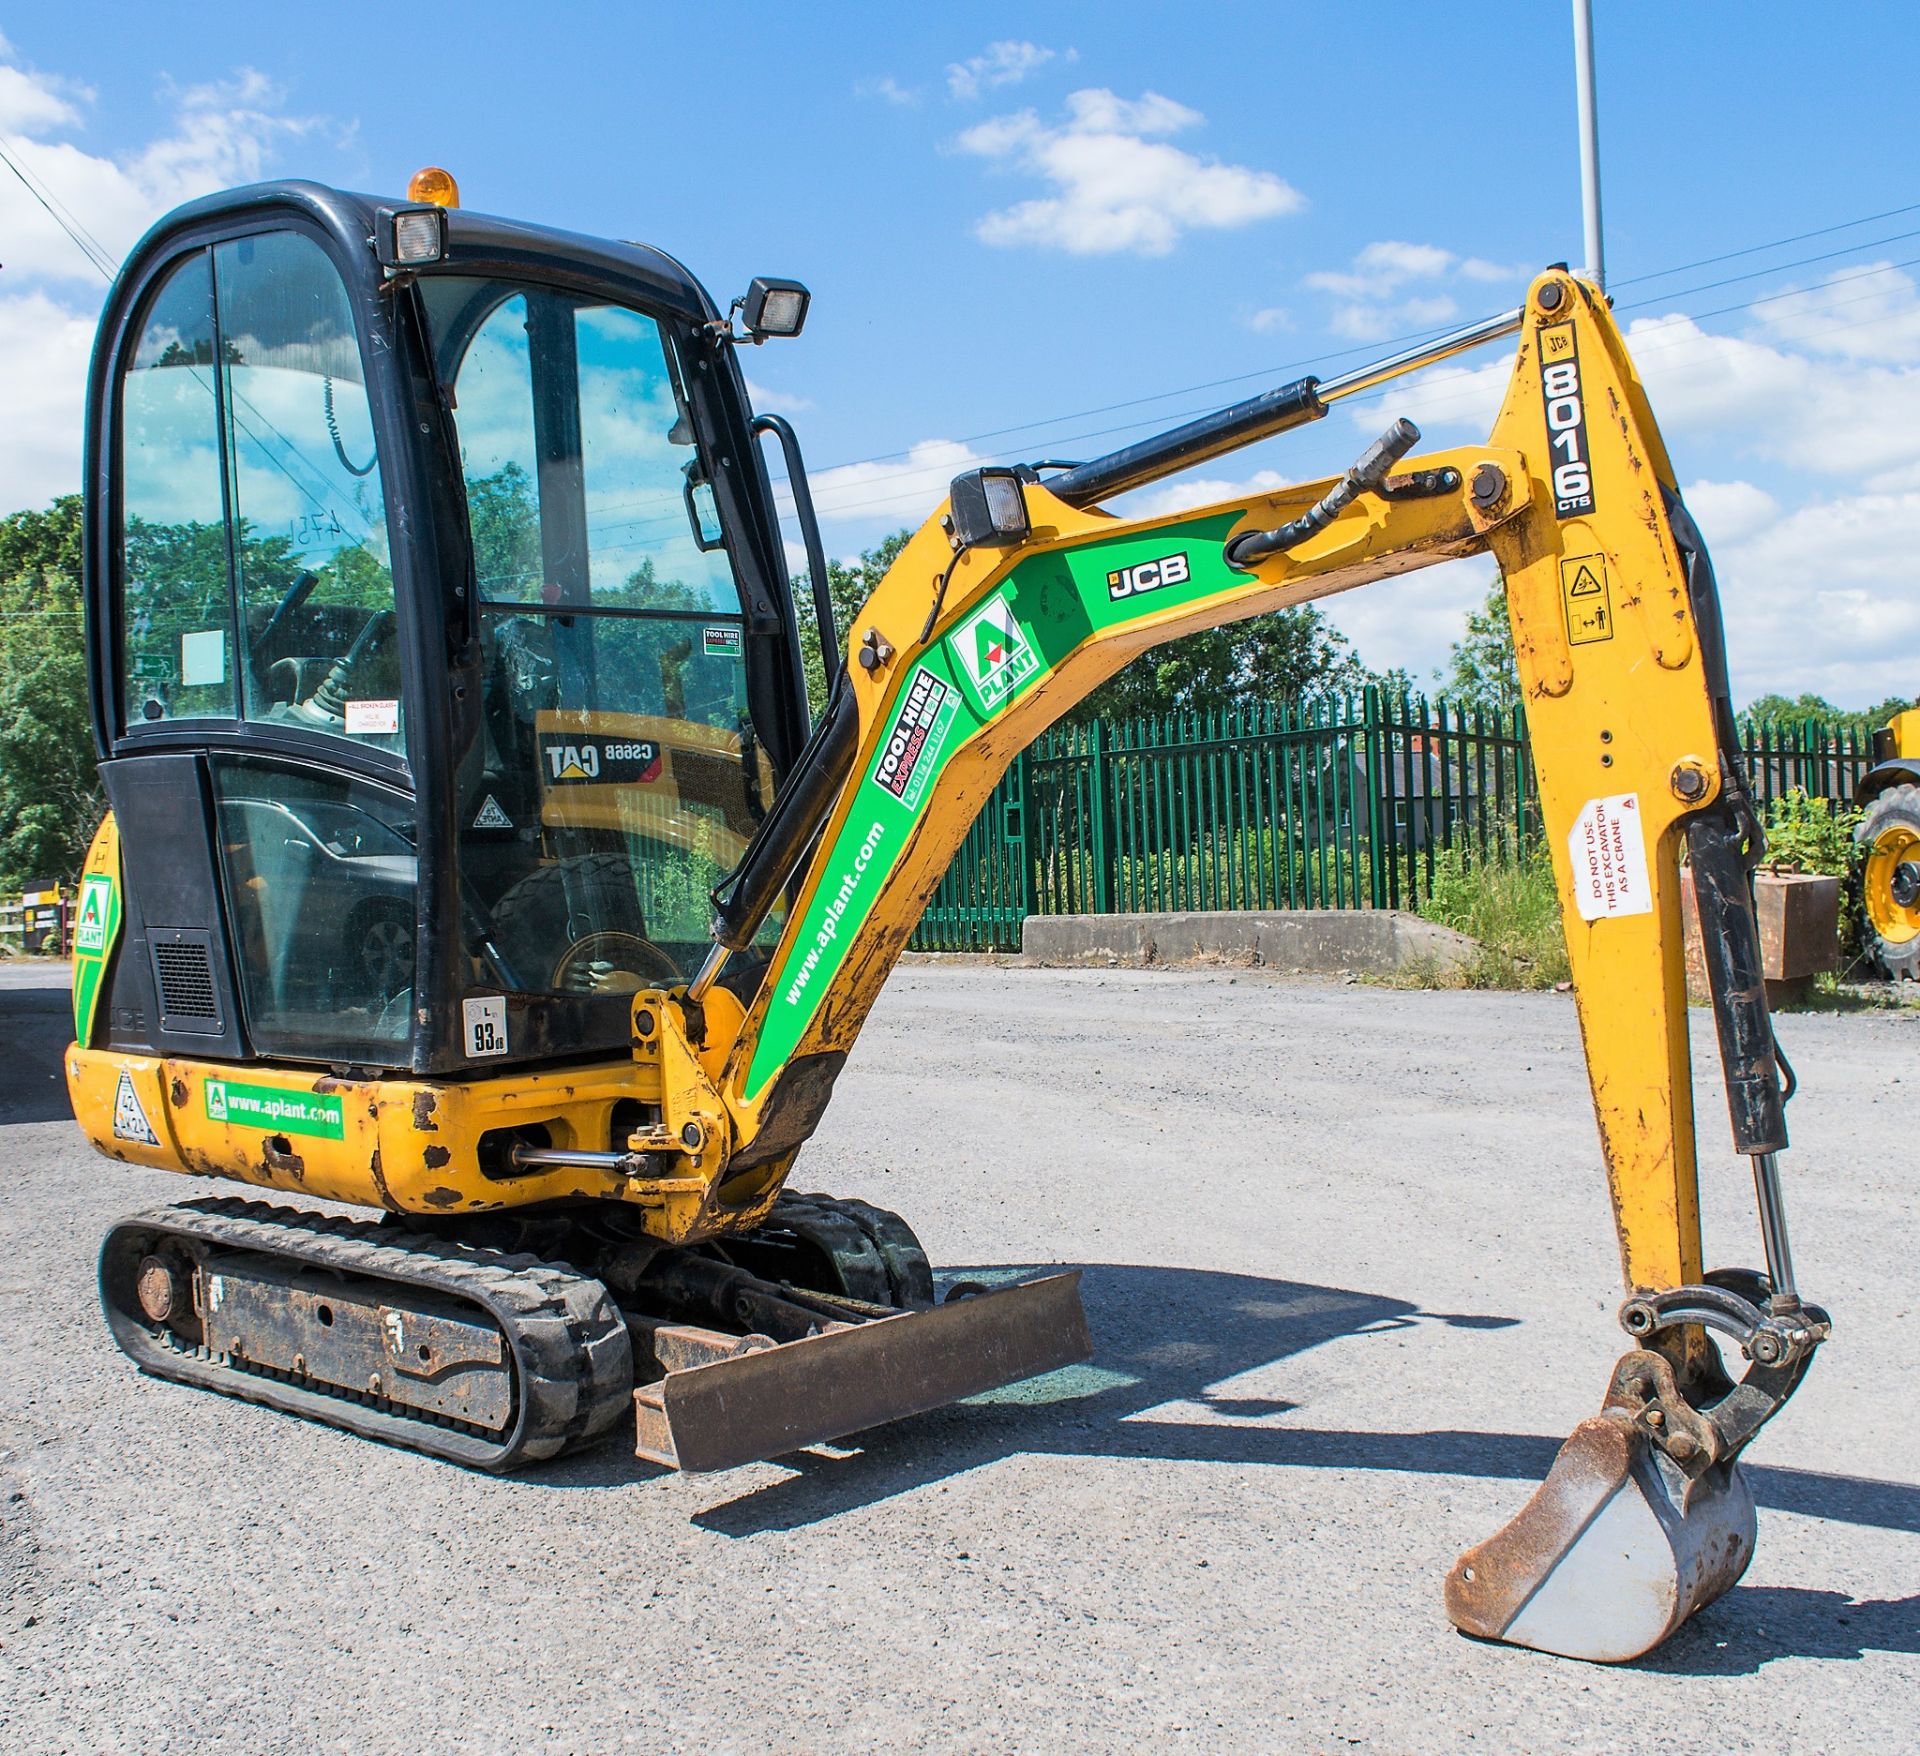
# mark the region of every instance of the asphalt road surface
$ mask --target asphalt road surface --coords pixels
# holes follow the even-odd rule
[[[93,1302],[93,1252],[112,1217],[195,1186],[96,1160],[66,1121],[57,1065],[65,1030],[58,974],[0,967],[0,1748],[9,1751],[863,1751],[868,1750],[1907,1751],[1920,1733],[1920,1379],[1914,1185],[1920,1019],[1884,1014],[1788,1018],[1781,1029],[1803,1080],[1785,1169],[1802,1282],[1838,1325],[1802,1393],[1750,1452],[1761,1539],[1746,1581],[1641,1664],[1604,1669],[1464,1640],[1444,1620],[1439,1585],[1454,1555],[1514,1512],[1575,1422],[1595,1409],[1616,1354],[1617,1269],[1571,1004],[1562,997],[1408,993],[1213,973],[1050,972],[972,967],[907,968],[894,977],[795,1181],[901,1208],[945,1266],[1082,1263],[1096,1363],[828,1450],[711,1477],[672,1477],[634,1461],[620,1444],[499,1481],[137,1374],[112,1346]],[[1748,1176],[1728,1148],[1703,1015],[1696,1013],[1710,1257],[1756,1262]]]

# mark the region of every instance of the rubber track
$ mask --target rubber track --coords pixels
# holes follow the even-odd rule
[[[602,1283],[565,1267],[354,1220],[234,1199],[209,1199],[152,1210],[124,1218],[110,1232],[102,1252],[102,1297],[117,1340],[145,1371],[336,1425],[359,1434],[497,1473],[558,1455],[596,1439],[631,1410],[632,1354],[624,1319]],[[145,1230],[187,1237],[224,1250],[256,1251],[377,1283],[435,1290],[482,1309],[504,1334],[515,1370],[514,1419],[504,1434],[408,1411],[400,1404],[223,1363],[220,1355],[178,1340],[164,1345],[131,1311],[131,1301],[107,1294],[108,1256],[125,1233]]]
[[[824,1236],[830,1232],[842,1235],[848,1226],[867,1246],[866,1253],[885,1282],[868,1291],[849,1287],[855,1296],[902,1308],[933,1303],[935,1295],[931,1269],[921,1244],[901,1215],[857,1199],[833,1197],[824,1193],[782,1193],[766,1222],[770,1227],[785,1224],[805,1235],[810,1224]]]

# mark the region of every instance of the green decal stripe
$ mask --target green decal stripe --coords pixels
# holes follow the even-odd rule
[[[116,943],[122,911],[118,881],[110,874],[90,873],[83,875],[75,934],[75,957],[73,987],[73,1007],[76,1042],[83,1047],[89,1046],[107,962]]]
[[[963,744],[1041,681],[1091,635],[1243,588],[1247,578],[1225,566],[1221,547],[1240,514],[1228,513],[1030,558],[956,624],[954,630],[909,670],[882,738],[822,869],[823,875],[771,978],[771,997],[747,1071],[746,1095],[756,1098],[779,1071],[813,1020],[844,960],[846,948],[863,924],[902,854],[940,771]],[[950,692],[929,715],[925,738],[904,789],[897,795],[878,778],[922,672]],[[1186,556],[1187,578],[1120,599],[1113,598],[1108,576],[1171,555]]]
[[[344,1134],[343,1102],[338,1096],[286,1090],[209,1077],[204,1081],[204,1104],[206,1117],[214,1122],[275,1132],[341,1140]]]

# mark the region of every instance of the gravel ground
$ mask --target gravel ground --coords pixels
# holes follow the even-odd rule
[[[804,1454],[713,1479],[664,1476],[609,1445],[514,1480],[494,1480],[136,1374],[112,1346],[94,1308],[92,1255],[112,1217],[190,1186],[95,1159],[73,1132],[56,1075],[65,1031],[59,973],[0,966],[0,1307],[11,1355],[0,1385],[0,1749],[141,1751],[1094,1750],[1172,1745],[1228,1750],[1912,1750],[1920,1691],[1920,1416],[1912,1136],[1920,1025],[1912,1015],[1794,1016],[1782,1030],[1804,1082],[1786,1169],[1802,1281],[1835,1309],[1839,1335],[1754,1454],[1762,1539],[1745,1583],[1638,1666],[1598,1668],[1465,1641],[1443,1619],[1439,1584],[1455,1553],[1509,1516],[1599,1394],[1618,1350],[1616,1266],[1571,1004],[1564,997],[1410,993],[1229,975],[911,967],[896,974],[796,1180],[905,1210],[944,1265],[1084,1263],[1095,1364],[873,1435],[865,1448]],[[1711,1256],[1755,1260],[1748,1187],[1710,1083],[1701,1104]]]

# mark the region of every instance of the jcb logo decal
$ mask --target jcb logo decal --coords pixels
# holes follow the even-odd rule
[[[1118,601],[1184,582],[1190,578],[1190,567],[1187,553],[1179,552],[1107,573],[1107,586],[1111,600]]]

